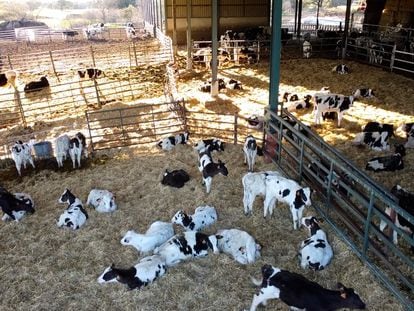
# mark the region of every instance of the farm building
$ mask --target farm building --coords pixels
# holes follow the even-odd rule
[[[12,45],[1,43],[7,57],[2,58],[3,72],[16,70],[20,73],[14,86],[5,83],[0,90],[0,139],[1,143],[0,195],[7,190],[17,198],[21,192],[29,194],[35,203],[22,218],[21,212],[5,216],[0,224],[3,263],[0,273],[2,281],[2,310],[62,309],[103,310],[243,310],[251,308],[256,291],[250,277],[259,278],[264,265],[269,265],[300,274],[323,287],[336,290],[338,282],[355,289],[367,310],[413,310],[413,267],[411,248],[414,244],[411,233],[402,229],[396,220],[400,215],[409,223],[414,224],[413,217],[396,198],[402,191],[390,191],[397,184],[413,192],[414,153],[407,147],[403,169],[390,172],[364,170],[370,158],[394,156],[393,150],[377,151],[366,145],[352,143],[369,121],[396,126],[414,122],[412,79],[393,72],[404,61],[396,52],[382,62],[369,62],[372,46],[353,48],[359,58],[346,53],[343,60],[335,49],[321,45],[328,58],[320,57],[315,43],[310,58],[302,58],[302,46],[282,46],[279,89],[281,94],[296,95],[300,101],[308,95],[330,96],[326,90],[346,101],[354,94],[359,95],[344,112],[341,123],[321,118],[318,123],[308,105],[296,110],[293,99],[282,104],[290,110],[269,109],[269,88],[272,84],[268,58],[227,60],[216,67],[224,86],[215,98],[202,91],[212,77],[207,62],[194,65],[194,70],[185,70],[185,53],[172,54],[172,41],[158,26],[154,35],[150,19],[145,22],[152,36],[135,40],[112,40],[107,36],[98,41],[76,40],[70,43]],[[293,208],[279,199],[271,216],[263,217],[266,198],[256,198],[249,216],[244,205],[245,189],[242,181],[249,171],[243,161],[249,135],[255,138],[257,146],[264,147],[266,157],[257,157],[253,172],[276,171],[301,187],[282,189],[283,197],[299,190],[298,201],[305,203],[303,195],[312,188],[311,205],[304,207],[304,216],[315,215],[333,250],[333,256],[329,264],[320,271],[301,267],[298,254],[312,233],[302,226],[295,231]],[[169,226],[179,211],[194,215],[200,206],[213,206],[217,214],[210,226],[204,228],[200,256],[184,256],[173,266],[171,257],[167,269],[148,264],[161,259],[139,250],[141,245],[126,240],[129,232],[149,233],[158,220]],[[208,247],[222,229],[244,230],[254,239],[253,257],[246,256],[244,245],[236,244],[234,255]],[[50,142],[51,150],[33,149],[34,168],[29,162],[18,171],[14,161],[21,140],[31,144],[35,142]],[[201,156],[193,145],[214,137],[224,141],[224,148]],[[221,167],[212,178],[211,191],[207,193],[201,167],[207,158]],[[173,227],[177,243],[189,243],[180,248],[178,256],[192,248],[188,233],[177,221]],[[164,179],[173,170],[186,172],[188,179],[181,188],[169,187]],[[89,155],[80,153],[80,165],[70,157],[76,146],[84,146],[77,132],[84,133]],[[390,145],[407,143],[407,133],[400,129],[386,142]],[[263,310],[287,310],[289,306],[281,300],[271,299]],[[108,207],[92,204],[92,189],[107,189],[101,199]],[[40,82],[45,75],[49,82],[38,91],[26,92],[31,82]],[[72,140],[70,153],[59,153],[58,142]],[[63,194],[67,187],[78,199],[66,201]],[[339,65],[349,69],[346,75],[331,70]],[[362,97],[363,90],[370,88],[375,97]],[[141,279],[144,266],[154,269]],[[387,217],[390,206],[399,216]],[[58,166],[57,157],[62,157],[63,167]],[[399,234],[394,244],[392,230]],[[362,303],[346,305],[361,308]],[[79,218],[69,216],[75,211]]]

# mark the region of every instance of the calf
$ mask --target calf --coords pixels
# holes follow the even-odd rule
[[[332,111],[338,113],[338,127],[340,127],[341,121],[345,112],[352,107],[354,98],[351,96],[347,96],[336,94],[324,94],[318,93],[314,95],[314,104],[315,124],[320,124],[320,118],[323,113]]]
[[[384,124],[377,122],[369,121],[362,129],[363,132],[388,132],[388,137],[396,136],[394,134],[394,128],[393,124]]]
[[[32,166],[34,168],[36,167],[35,166],[31,152],[32,147],[33,145],[33,141],[31,141],[27,143],[23,143],[23,142],[19,140],[18,142],[17,140],[11,149],[12,157],[13,161],[14,160],[16,168],[18,172],[19,176],[21,176],[21,166],[23,165],[24,169],[26,169],[28,161]]]
[[[105,75],[103,71],[99,69],[95,68],[87,68],[85,69],[79,70],[77,71],[80,81],[88,79],[93,80],[94,80]]]
[[[302,46],[303,52],[303,58],[307,58],[307,59],[311,57],[312,47],[311,43],[308,41],[304,41],[303,44],[303,48]]]
[[[275,171],[265,171],[267,172],[248,173],[243,176],[242,181],[244,192],[243,200],[244,210],[245,215],[248,216],[252,214],[253,206],[254,201],[257,196],[266,196],[266,177],[269,175],[274,175],[281,176],[279,172]]]
[[[127,38],[131,40],[132,39],[136,38],[137,34],[134,26],[133,23],[129,22],[126,24],[125,31],[126,29],[126,34]]]
[[[198,89],[202,92],[211,92],[211,87],[212,83],[210,79],[209,81],[203,83],[203,85]],[[218,90],[226,89],[226,84],[224,80],[222,79],[218,79]]]
[[[63,161],[66,160],[67,155],[69,151],[69,148],[70,140],[69,136],[65,134],[59,137],[55,140],[55,154],[58,167],[63,167]]]
[[[203,183],[206,187],[206,192],[210,194],[212,179],[215,175],[220,174],[227,176],[228,174],[228,170],[224,163],[219,160],[218,159],[218,163],[214,163],[210,153],[209,148],[205,148],[207,149],[202,149],[199,153],[199,162],[198,166],[199,170],[202,174],[203,179]]]
[[[170,136],[163,139],[159,141],[156,145],[158,147],[162,149],[163,150],[169,151],[173,149],[176,145],[181,144],[186,144],[188,141],[189,133],[187,132],[183,132],[185,133],[174,135],[176,136]]]
[[[5,72],[0,74],[0,87],[7,87],[11,86],[15,88],[16,88],[16,80],[18,75],[17,71],[11,70],[9,70]]]
[[[375,95],[373,89],[367,88],[360,88],[355,91],[353,95],[355,99],[356,98],[361,98],[359,97],[366,98],[370,98],[375,97]]]
[[[190,178],[187,172],[186,172],[182,169],[178,170],[174,170],[170,172],[166,170],[163,176],[163,178],[161,182],[163,185],[168,185],[172,187],[180,188],[184,186],[184,185]]]
[[[352,144],[357,145],[365,144],[369,146],[372,150],[379,151],[388,151],[390,148],[389,142],[388,144],[389,133],[385,131],[386,132],[362,132],[357,134],[354,139],[352,143]]]
[[[34,81],[30,82],[24,86],[24,92],[27,93],[38,91],[45,89],[50,87],[49,81],[47,80],[46,76],[42,76],[39,81]]]
[[[315,217],[311,216],[302,219],[302,225],[309,229],[310,237],[301,243],[301,248],[299,253],[300,263],[303,269],[309,268],[317,271],[322,270],[329,264],[333,256],[332,248],[327,239],[326,234],[319,226],[318,222]]]
[[[395,152],[393,155],[373,158],[367,162],[366,166],[366,170],[371,170],[375,172],[384,171],[393,171],[400,170],[404,168],[403,158],[406,154],[404,145],[397,145],[395,148]]]
[[[69,142],[69,154],[71,158],[73,164],[73,168],[76,168],[76,160],[78,164],[79,169],[81,165],[81,158],[82,152],[84,152],[86,157],[87,157],[86,140],[85,136],[82,133],[78,132]]]
[[[261,248],[260,244],[256,243],[253,237],[246,232],[238,229],[225,229],[223,230],[219,230],[216,234],[218,246],[219,251],[227,254],[233,257],[233,259],[242,264],[249,264],[253,263],[261,256],[260,252]]]
[[[173,225],[170,223],[160,221],[156,221],[152,223],[145,233],[146,234],[141,234],[136,232],[132,230],[128,231],[120,241],[122,245],[130,245],[137,249],[138,253],[139,252],[145,253],[153,251],[157,247],[164,243],[174,235]]]
[[[332,71],[337,73],[340,74],[349,74],[350,71],[348,66],[344,64],[340,64],[336,66],[332,69]]]
[[[253,283],[259,287],[253,297],[250,311],[255,311],[257,307],[261,304],[265,305],[269,299],[279,299],[289,306],[291,310],[328,311],[345,308],[358,309],[365,309],[365,304],[355,292],[353,288],[347,288],[340,283],[336,284],[339,290],[330,290],[324,288],[317,283],[311,281],[301,275],[274,267],[266,263],[262,268],[262,281],[252,278]]]
[[[165,258],[158,255],[153,255],[151,256],[142,258],[139,263],[132,267],[128,269],[123,269],[117,268],[113,265],[106,268],[102,274],[98,277],[97,282],[101,284],[106,283],[119,282],[127,285],[130,290],[135,289],[139,289],[153,282],[158,278],[162,276],[166,273],[167,269],[165,262]]]
[[[405,132],[406,134],[406,138],[407,140],[404,146],[406,147],[404,148],[414,148],[414,123],[403,123],[402,125],[397,128],[397,130],[401,130]]]
[[[227,82],[227,87],[228,89],[239,90],[243,90],[242,83],[239,81],[234,79],[230,79],[228,83]]]
[[[215,151],[219,151],[217,152],[224,151],[224,142],[221,141],[221,140],[214,138],[212,139],[208,139],[202,140],[198,142],[194,145],[194,149],[198,151],[202,150],[208,147],[210,152]]]
[[[247,47],[241,47],[243,48],[238,49],[238,60],[240,63],[240,60],[244,60],[249,64],[253,64],[258,62],[258,55],[255,50],[255,49]]]
[[[87,40],[91,40],[102,39],[103,34],[105,30],[105,28],[104,23],[98,23],[96,24],[90,25],[85,29],[83,29],[84,33],[85,36]]]
[[[303,100],[290,101],[285,104],[284,107],[285,108],[290,112],[303,109],[309,108],[311,105],[310,100],[311,102],[312,96],[310,95],[306,95]]]
[[[87,200],[86,204],[95,208],[95,210],[101,213],[112,212],[116,210],[117,206],[115,202],[115,198],[114,194],[107,190],[92,189],[89,194]]]
[[[184,260],[192,258],[204,257],[208,255],[208,251],[211,250],[215,253],[219,253],[217,246],[217,239],[215,235],[207,236],[209,235],[194,231],[188,231],[174,236],[154,250],[154,254],[157,254],[165,258],[167,266],[172,266]]]
[[[88,215],[86,211],[83,207],[81,200],[72,194],[69,189],[65,189],[65,190],[57,202],[62,203],[67,203],[68,205],[67,209],[61,214],[57,223],[58,227],[65,226],[74,230],[76,230],[83,226],[88,218]]]
[[[33,214],[35,211],[34,206],[34,202],[30,195],[23,193],[17,193],[13,194],[8,191],[4,188],[0,186],[0,206],[4,214],[2,218],[3,221],[12,220],[19,221],[22,217],[28,213]]]
[[[303,188],[295,181],[284,177],[280,175],[267,175],[265,179],[266,187],[264,205],[264,217],[266,217],[268,212],[272,216],[274,207],[276,205],[278,200],[289,205],[293,219],[293,226],[295,231],[301,225],[301,221],[304,208],[311,205],[311,191],[309,187]]]
[[[244,164],[248,163],[248,171],[252,172],[254,169],[254,167],[256,155],[263,155],[262,149],[258,146],[255,139],[252,135],[248,135],[246,139],[243,147],[244,159]]]
[[[376,44],[372,44],[369,49],[368,54],[369,52],[369,63],[374,64],[378,64],[378,65],[382,64],[383,59],[385,55],[385,49],[381,46]]]
[[[193,215],[188,215],[182,210],[178,211],[173,217],[171,221],[172,223],[180,225],[187,231],[200,231],[206,227],[211,225],[217,221],[217,213],[214,207],[208,205],[204,205],[196,208]]]
[[[264,125],[264,123],[265,121],[263,116],[251,115],[246,119],[249,128],[253,128],[258,130],[262,130]]]
[[[391,193],[398,199],[398,205],[408,213],[412,216],[414,216],[414,208],[413,204],[414,200],[414,194],[401,187],[400,185],[396,185],[391,189]],[[385,211],[385,213],[397,227],[403,230],[409,234],[414,240],[414,224],[399,214],[396,214],[392,208],[388,207]],[[393,242],[396,246],[398,242],[398,234],[396,230],[393,230]],[[384,231],[387,226],[387,223],[381,219],[380,226],[380,230]],[[411,245],[411,251],[414,252],[414,245]]]

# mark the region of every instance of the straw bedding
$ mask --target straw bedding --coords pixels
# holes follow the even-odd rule
[[[338,281],[355,288],[366,303],[368,310],[404,310],[402,306],[383,288],[344,243],[323,224],[334,251],[333,261],[327,269],[318,273],[301,270],[296,256],[300,242],[308,236],[306,230],[293,231],[290,212],[286,206],[279,205],[271,219],[263,219],[262,198],[255,201],[253,216],[247,217],[243,214],[241,178],[248,169],[243,164],[242,146],[228,144],[225,153],[212,155],[226,162],[230,176],[218,176],[213,179],[212,192],[207,196],[197,168],[197,156],[190,146],[183,145],[166,154],[153,148],[114,150],[100,153],[85,162],[83,168],[75,171],[67,167],[61,171],[49,169],[26,170],[23,178],[17,178],[13,167],[0,171],[0,177],[4,186],[11,191],[30,193],[36,204],[37,212],[18,223],[2,223],[0,227],[2,264],[0,269],[2,310],[55,310],[59,309],[104,310],[238,310],[248,308],[255,290],[250,281],[250,276],[259,276],[261,266],[266,262],[282,268],[301,273],[327,287],[334,288]],[[122,246],[119,241],[127,230],[145,231],[152,222],[158,220],[168,221],[179,208],[191,213],[202,203],[216,206],[220,220],[207,230],[209,234],[223,228],[240,228],[252,234],[263,246],[262,257],[255,264],[243,266],[222,254],[182,263],[170,269],[166,275],[140,291],[129,291],[120,284],[99,285],[95,280],[110,263],[123,267],[133,266],[140,257],[132,247]],[[334,92],[350,93],[364,81],[364,85],[378,90],[378,98],[370,102],[358,102],[345,118],[343,128],[338,129],[334,124],[326,123],[315,129],[328,141],[337,146],[360,165],[364,161],[361,152],[349,145],[349,141],[365,121],[376,116],[378,121],[391,122],[410,120],[413,104],[400,97],[394,100],[394,94],[411,93],[406,78],[369,68],[370,75],[366,75],[367,67],[353,63],[354,72],[348,76],[335,76],[329,71],[335,62],[325,60],[295,61],[282,62],[281,88],[304,93],[319,89],[328,84]],[[226,90],[221,96],[220,106],[210,102],[207,108],[201,104],[210,100],[196,90],[203,74],[197,73],[197,78],[183,77],[179,82],[179,92],[186,95],[190,108],[197,110],[222,111],[234,109],[245,115],[262,111],[268,100],[268,67],[263,65],[246,69],[230,68],[220,70],[221,75],[237,78],[243,82],[245,89],[239,92]],[[104,188],[115,192],[119,210],[111,214],[100,214],[88,208],[90,217],[86,225],[76,232],[57,228],[56,220],[65,207],[56,201],[66,186],[85,202],[91,188]],[[160,185],[162,173],[167,169],[185,169],[192,179],[180,190]],[[387,186],[397,180],[410,180],[401,174],[374,175]],[[271,301],[265,309],[272,310],[288,310],[281,301]],[[256,171],[275,168],[259,158]],[[309,112],[300,117],[311,123]],[[305,214],[313,214],[314,210],[310,207]],[[410,167],[410,151],[406,163]]]

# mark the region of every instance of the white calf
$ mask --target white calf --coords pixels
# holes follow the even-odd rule
[[[266,176],[271,175],[276,175],[281,176],[279,172],[275,171],[265,171],[267,172],[248,173],[242,177],[242,181],[244,192],[243,202],[244,208],[244,212],[246,216],[252,214],[254,199],[259,195],[264,197],[266,194],[266,186],[265,179],[266,181]]]
[[[218,246],[218,249],[222,252],[232,256],[236,261],[242,264],[250,264],[255,262],[260,256],[261,246],[255,242],[254,238],[246,232],[241,230],[235,229],[226,229],[222,230],[219,230],[216,234]]]
[[[172,219],[172,223],[177,224],[183,226],[186,231],[198,231],[216,222],[217,220],[217,213],[214,207],[207,205],[203,205],[205,206],[200,206],[196,208],[193,215],[188,215],[183,211],[178,211]]]
[[[130,245],[137,249],[139,253],[140,252],[145,253],[152,251],[157,247],[164,243],[174,235],[173,225],[170,223],[160,221],[156,221],[151,224],[149,228],[145,234],[139,234],[132,230],[128,231],[125,235],[120,241],[122,245]]]
[[[106,190],[92,189],[89,194],[87,200],[86,205],[90,205],[94,207],[96,211],[103,213],[106,212],[112,212],[116,210],[117,206],[115,202],[115,196],[110,191]]]
[[[31,150],[33,145],[33,141],[27,142],[29,143],[24,143],[21,141],[16,141],[12,148],[11,149],[12,155],[12,159],[14,160],[16,168],[18,172],[19,176],[21,176],[21,168],[22,164],[25,169],[26,169],[28,161],[32,166],[35,169],[35,165],[32,157]]]
[[[69,151],[69,148],[70,140],[69,136],[65,134],[59,137],[55,140],[55,153],[58,166],[59,167],[63,167],[63,161],[66,160],[67,155]]]
[[[146,286],[154,281],[159,277],[163,276],[166,272],[167,268],[165,264],[165,258],[157,255],[153,255],[148,257],[142,258],[139,263],[132,267],[128,269],[124,269],[116,268],[112,265],[106,268],[102,274],[98,277],[97,282],[101,284],[106,283],[119,282],[127,285],[130,290],[135,289],[139,289],[142,287]]]
[[[273,213],[273,209],[279,200],[289,205],[292,214],[294,231],[300,226],[304,208],[311,205],[311,191],[309,187],[303,188],[296,181],[277,175],[267,175],[265,180],[266,185],[264,205],[264,217],[266,217],[268,212],[271,216]]]
[[[315,270],[323,270],[330,262],[333,256],[332,248],[329,243],[327,239],[326,233],[320,228],[317,221],[315,217],[310,216],[302,219],[302,225],[308,228],[310,235],[310,237],[301,243],[301,247],[299,255],[301,262],[301,267],[304,269],[309,268]]]

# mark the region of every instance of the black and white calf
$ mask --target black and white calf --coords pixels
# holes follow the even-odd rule
[[[414,216],[414,204],[413,206],[414,198],[414,194],[401,187],[400,185],[396,185],[391,189],[391,193],[398,199],[398,205],[408,213],[412,216]],[[396,213],[394,209],[389,207],[385,209],[385,213],[397,227],[403,230],[409,234],[414,240],[414,223],[409,221],[404,217]],[[393,230],[393,242],[396,246],[398,242],[398,235],[397,231]],[[387,223],[381,219],[380,226],[380,230],[384,231],[387,226]],[[411,246],[411,251],[414,252],[414,245]]]
[[[403,158],[406,154],[404,145],[396,145],[395,148],[395,153],[391,155],[387,156],[380,157],[376,157],[369,160],[366,165],[366,170],[370,170],[375,172],[384,171],[393,171],[400,170],[404,168]]]
[[[212,138],[214,139],[208,139],[202,140],[198,142],[194,145],[194,149],[198,151],[199,152],[204,149],[208,147],[210,152],[215,151],[224,151],[224,142],[216,138]]]
[[[318,93],[314,95],[314,106],[315,124],[320,124],[320,119],[323,113],[330,112],[336,112],[338,115],[338,127],[340,127],[341,121],[345,112],[351,108],[354,100],[353,96],[347,96],[336,94],[324,94]]]
[[[311,102],[312,96],[310,95],[306,95],[303,100],[288,101],[285,105],[284,103],[284,108],[285,108],[290,112],[308,108],[311,107]]]
[[[265,218],[269,212],[270,217],[273,213],[273,210],[276,205],[278,200],[289,205],[293,220],[293,226],[294,230],[301,226],[302,217],[305,206],[311,206],[311,191],[309,187],[302,187],[295,181],[276,174],[272,175],[267,175],[265,179],[266,188],[265,192],[264,209],[264,216]]]
[[[375,97],[375,93],[374,93],[373,89],[367,88],[360,88],[355,91],[353,95],[355,99],[356,98],[361,98],[359,97],[366,98],[370,98]]]
[[[251,235],[244,231],[237,229],[222,229],[224,230],[219,230],[216,234],[218,246],[219,251],[227,254],[233,257],[233,259],[242,264],[249,264],[253,263],[260,257],[261,245],[257,243]]]
[[[103,76],[105,75],[103,71],[99,69],[95,68],[88,68],[80,70],[77,71],[80,81],[90,79],[88,80],[93,80]]]
[[[202,92],[211,92],[211,88],[212,84],[211,80],[208,80],[201,85],[199,89]],[[218,79],[218,90],[226,89],[227,87],[227,86],[224,80],[222,79]]]
[[[17,71],[13,70],[9,70],[5,72],[0,74],[0,87],[7,87],[11,86],[15,88],[16,88],[16,80],[18,75]]]
[[[35,167],[31,151],[33,145],[33,141],[32,140],[27,143],[23,143],[23,142],[19,140],[18,142],[17,140],[11,149],[12,157],[13,161],[14,160],[16,168],[18,172],[19,176],[21,176],[21,167],[23,164],[23,166],[25,170],[27,166],[27,162],[31,164],[34,169]]]
[[[132,246],[139,252],[145,253],[153,251],[157,247],[163,244],[169,239],[174,236],[174,231],[172,223],[159,221],[154,221],[156,222],[152,223],[145,233],[145,234],[138,233],[130,229],[123,237],[120,241],[122,245],[128,245]]]
[[[67,203],[68,205],[67,209],[61,214],[57,223],[58,227],[65,226],[74,230],[76,230],[83,226],[88,218],[88,215],[86,211],[83,207],[81,200],[72,194],[69,189],[65,189],[65,190],[57,202],[62,203]]]
[[[256,156],[259,155],[263,155],[263,153],[261,147],[257,146],[256,140],[255,139],[252,135],[248,135],[246,138],[243,148],[244,158],[244,164],[248,164],[248,171],[253,172],[255,163]]]
[[[157,255],[152,255],[141,259],[138,264],[128,269],[117,268],[113,265],[106,268],[102,274],[98,277],[97,282],[101,284],[106,283],[118,282],[127,285],[130,290],[135,289],[139,289],[153,282],[158,278],[162,276],[166,273],[167,269],[165,262],[165,258],[161,256]]]
[[[34,206],[34,202],[30,195],[25,193],[16,193],[12,194],[4,188],[0,186],[0,207],[4,214],[2,218],[3,221],[12,220],[19,221],[24,216],[29,213],[32,214],[35,212]]]
[[[365,304],[353,288],[348,288],[340,283],[336,284],[339,290],[333,290],[325,289],[317,283],[309,280],[303,276],[286,270],[282,270],[273,266],[267,264],[262,267],[262,280],[257,280],[252,278],[253,283],[259,287],[253,297],[250,309],[250,311],[255,311],[260,304],[266,305],[268,299],[279,299],[289,306],[291,310],[326,311],[330,311],[344,308],[357,309],[365,309]]]
[[[367,123],[362,129],[363,132],[388,132],[388,137],[396,136],[394,134],[394,128],[393,124],[385,124],[373,121],[371,121]]]
[[[314,216],[311,216],[302,218],[302,225],[309,229],[310,237],[303,241],[301,244],[300,253],[299,251],[300,264],[303,269],[309,268],[315,270],[322,270],[330,263],[333,256],[333,252],[332,248],[327,239],[326,233],[320,228],[318,222]]]
[[[385,55],[385,50],[383,46],[376,44],[372,44],[369,48],[369,52],[368,50],[369,56],[369,63],[374,64],[378,64],[378,65],[382,64],[383,59]]]
[[[165,172],[162,179],[161,184],[166,185],[168,185],[172,187],[179,188],[183,187],[186,182],[190,180],[190,178],[187,172],[182,169],[178,169],[180,170],[174,170],[170,172],[167,169]]]
[[[254,114],[250,116],[246,119],[249,128],[253,128],[258,130],[262,130],[265,122],[265,121],[263,116],[254,115]]]
[[[161,148],[163,150],[169,151],[173,149],[176,145],[181,144],[185,144],[188,142],[189,134],[188,132],[183,132],[185,133],[178,134],[174,136],[170,136],[165,138],[161,140],[157,143],[157,147]]]
[[[242,83],[239,81],[234,79],[230,79],[228,82],[226,87],[229,89],[238,90],[243,90]]]
[[[400,130],[405,132],[407,141],[406,142],[404,146],[406,147],[404,148],[414,148],[414,123],[404,123],[400,126],[399,126],[397,130]]]
[[[73,164],[73,168],[76,168],[76,161],[77,161],[79,169],[81,166],[81,156],[83,151],[86,157],[88,156],[86,146],[86,139],[84,135],[82,133],[78,132],[74,137],[70,139],[69,144],[69,148],[68,150]]]
[[[357,134],[352,142],[352,144],[357,145],[365,144],[371,148],[372,150],[379,151],[386,151],[390,150],[390,146],[388,142],[389,135],[390,134],[386,131],[382,132],[362,132]]]
[[[34,81],[27,83],[24,87],[24,92],[27,93],[38,91],[51,87],[50,86],[48,79],[47,80],[46,76],[42,76],[39,81]]]
[[[154,250],[154,254],[159,255],[165,258],[167,266],[172,266],[184,260],[192,258],[204,257],[208,255],[208,251],[211,250],[215,253],[219,253],[217,246],[217,239],[215,235],[208,236],[206,234],[194,231],[188,231],[174,236]]]
[[[117,206],[115,202],[115,195],[111,192],[107,190],[96,189],[92,189],[89,194],[87,200],[86,205],[92,206],[97,211],[101,213],[114,212],[117,208]]]
[[[340,64],[336,66],[332,69],[332,71],[337,73],[340,74],[349,74],[350,71],[348,66],[344,64]]]
[[[187,231],[199,231],[211,225],[217,221],[217,214],[216,209],[212,206],[207,205],[203,205],[196,208],[194,214],[188,215],[182,210],[178,211],[173,217],[171,221],[172,223],[180,225]]]
[[[131,40],[137,37],[136,29],[135,28],[133,24],[134,23],[128,22],[125,27],[126,33],[126,35],[129,40]]]
[[[89,25],[87,28],[83,29],[84,34],[87,40],[92,40],[103,39],[103,36],[105,29],[104,23],[97,23],[95,24]]]
[[[307,58],[307,59],[311,57],[312,47],[311,43],[308,41],[304,41],[302,46],[303,52],[303,58]]]
[[[212,179],[216,174],[221,174],[224,176],[228,176],[228,170],[224,163],[219,160],[218,159],[218,163],[214,163],[209,148],[204,148],[199,153],[199,161],[198,168],[202,175],[203,179],[203,183],[206,187],[206,192],[210,194]]]

